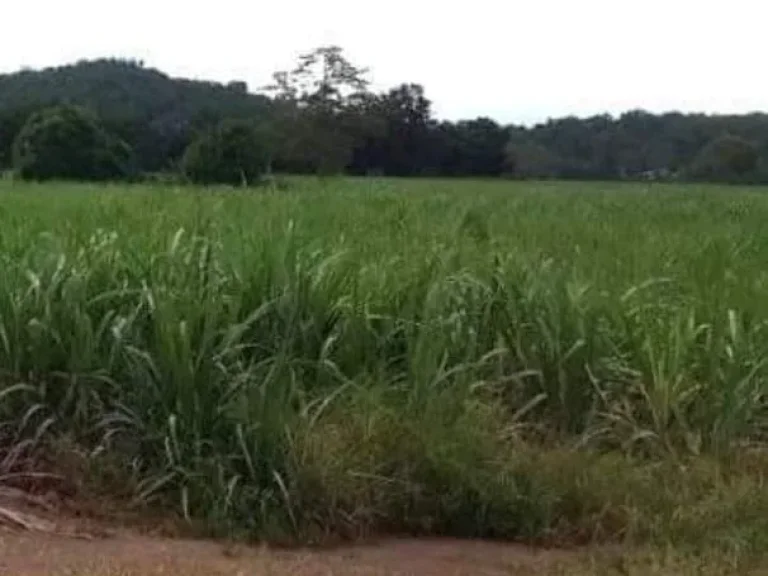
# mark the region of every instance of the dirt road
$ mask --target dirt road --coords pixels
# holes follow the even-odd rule
[[[480,542],[460,542],[449,540],[397,540],[371,545],[319,552],[275,551],[239,548],[208,542],[156,539],[134,536],[123,536],[94,540],[85,540],[38,534],[7,533],[0,533],[0,573],[18,576],[148,576],[155,575],[212,576],[227,575],[282,576],[391,576],[419,575],[430,576],[479,576],[551,574],[565,574],[567,565],[573,565],[574,555],[564,552],[537,552],[524,547]]]

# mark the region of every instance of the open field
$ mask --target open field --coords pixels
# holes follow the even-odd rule
[[[98,500],[108,493],[111,499],[176,514],[197,532],[314,542],[384,533],[484,537],[552,544],[625,544],[705,551],[738,568],[760,559],[768,546],[768,396],[768,191],[760,188],[394,180],[296,180],[287,190],[238,192],[164,188],[0,184],[0,433],[0,480],[35,491],[52,489]],[[64,473],[65,480],[29,475],[42,472]]]

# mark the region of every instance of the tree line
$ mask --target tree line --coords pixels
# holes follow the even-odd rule
[[[504,125],[485,117],[456,121],[437,120],[422,85],[405,83],[382,92],[371,91],[367,71],[352,64],[338,46],[327,46],[300,57],[295,69],[275,73],[273,83],[252,94],[244,82],[216,83],[172,78],[133,60],[104,59],[37,71],[24,71],[0,76],[0,165],[24,178],[133,179],[152,173],[178,173],[195,182],[251,183],[267,172],[407,176],[486,177],[584,179],[664,179],[751,182],[768,182],[768,114],[732,116],[672,113],[658,115],[638,110],[620,115],[554,119],[532,126]]]

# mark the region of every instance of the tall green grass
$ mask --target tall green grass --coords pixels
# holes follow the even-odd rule
[[[64,438],[95,471],[114,470],[118,489],[139,504],[159,504],[213,530],[309,540],[383,530],[531,539],[702,538],[702,525],[717,538],[746,510],[755,519],[726,540],[734,546],[755,547],[764,544],[768,504],[762,484],[768,425],[767,383],[768,327],[768,195],[761,189],[620,185],[370,180],[299,180],[286,192],[4,184],[0,190],[0,434],[0,480],[26,477]]]

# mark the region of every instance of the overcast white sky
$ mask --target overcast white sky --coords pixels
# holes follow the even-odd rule
[[[585,115],[631,109],[736,112],[768,110],[768,66],[766,62],[765,24],[768,8],[762,0],[470,0],[386,0],[365,3],[358,0],[217,0],[213,2],[170,0],[4,0],[0,32],[0,72],[56,65],[80,59],[108,56],[135,57],[172,75],[227,81],[242,78],[252,89],[269,82],[273,70],[289,68],[298,55],[322,44],[341,44],[354,64],[369,67],[376,87],[386,87],[405,81],[423,83],[438,116],[451,119],[487,115],[505,122],[530,122],[568,114]]]

